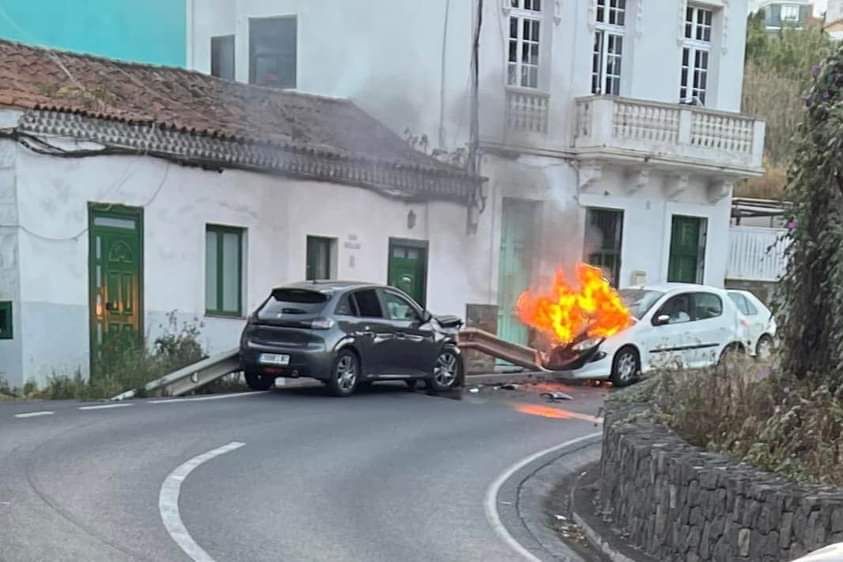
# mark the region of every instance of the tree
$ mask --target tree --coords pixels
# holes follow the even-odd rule
[[[810,86],[812,78],[811,71],[827,57],[832,49],[831,41],[821,28],[815,26],[798,29],[786,28],[773,35],[765,30],[763,11],[749,17],[747,29],[746,54],[742,104],[744,112],[758,117],[767,123],[765,154],[765,163],[768,173],[765,177],[752,181],[743,190],[758,188],[759,192],[777,193],[779,197],[784,187],[784,172],[795,154],[797,141],[794,136],[804,112],[804,94]]]
[[[781,284],[785,318],[782,328],[782,341],[784,345],[783,368],[797,376],[817,378],[836,387],[843,383],[843,45],[823,65],[815,70],[816,77],[806,99],[807,110],[798,131],[798,142],[794,161],[789,173],[787,196],[793,201],[798,225],[791,235],[788,267]]]

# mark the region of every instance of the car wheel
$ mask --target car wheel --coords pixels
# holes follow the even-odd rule
[[[626,347],[618,351],[613,359],[612,368],[610,379],[614,386],[619,387],[624,387],[634,382],[637,378],[640,367],[640,360],[637,352],[634,348]]]
[[[348,349],[338,351],[330,377],[326,384],[333,395],[340,397],[347,397],[354,393],[359,382],[360,374],[360,363],[357,355],[352,351]]]
[[[756,347],[756,358],[762,361],[768,361],[773,354],[774,344],[772,337],[767,334],[765,334],[760,337]]]
[[[246,370],[244,374],[246,382],[250,389],[258,391],[264,391],[270,389],[274,383],[274,378],[270,377],[262,377],[257,373],[252,371]]]
[[[451,347],[445,347],[440,353],[436,360],[433,375],[429,380],[427,384],[429,389],[436,393],[449,391],[453,387],[460,377],[462,368],[462,362],[460,357],[456,350]]]

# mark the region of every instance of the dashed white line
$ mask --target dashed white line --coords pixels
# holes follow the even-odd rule
[[[79,407],[78,410],[86,411],[91,410],[109,409],[132,406],[134,404],[128,403],[122,403],[118,404],[107,404],[103,405],[89,406]]]
[[[16,418],[27,418],[45,416],[52,415],[55,413],[52,411],[37,411],[35,412],[21,413],[14,416]]]
[[[215,562],[193,539],[186,528],[180,516],[179,507],[179,496],[182,483],[192,471],[202,464],[216,457],[237,449],[246,444],[241,442],[232,442],[226,445],[194,457],[178,467],[167,476],[161,487],[159,498],[159,509],[162,520],[169,535],[190,558],[196,562]]]
[[[485,500],[485,509],[487,520],[501,539],[526,560],[533,562],[542,562],[524,547],[511,535],[503,524],[497,511],[498,496],[502,485],[517,471],[543,456],[575,444],[596,437],[602,433],[596,432],[563,443],[538,452],[514,464],[499,476],[488,488]]]
[[[182,402],[195,402],[233,398],[245,397],[257,394],[265,394],[265,391],[251,391],[253,392],[231,393],[233,394],[216,395],[194,398],[175,398],[149,401],[148,403],[153,404],[184,403]]]

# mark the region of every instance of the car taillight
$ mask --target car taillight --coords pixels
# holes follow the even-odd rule
[[[320,318],[313,320],[309,324],[310,329],[322,330],[327,330],[331,328],[335,325],[335,320],[328,318]]]

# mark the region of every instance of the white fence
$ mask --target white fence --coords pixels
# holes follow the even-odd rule
[[[784,274],[787,262],[785,253],[788,245],[786,229],[739,226],[731,226],[730,231],[730,241],[729,258],[726,278],[736,280],[775,282]]]

